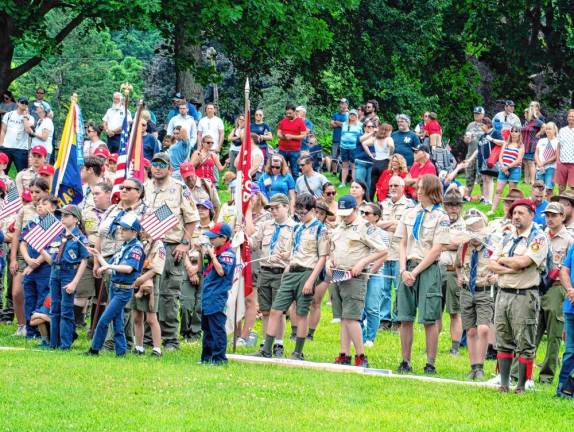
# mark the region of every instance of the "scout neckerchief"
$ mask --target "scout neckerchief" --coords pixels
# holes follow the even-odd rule
[[[115,217],[109,227],[108,233],[113,239],[115,236],[115,234],[118,226],[121,219],[127,212],[132,210],[132,209],[128,207],[129,208],[123,209],[115,216]]]
[[[278,241],[280,232],[281,229],[287,225],[285,224],[280,224],[276,222],[274,223],[275,227],[270,243],[269,248],[269,255],[272,255]]]
[[[313,219],[313,221],[307,226],[303,223],[299,224],[295,229],[294,239],[293,240],[292,252],[292,256],[294,256],[298,250],[301,242],[301,238],[303,233],[306,228],[310,229],[316,226],[320,225],[320,223],[317,219]]]
[[[434,204],[430,210],[426,209],[421,206],[421,210],[418,211],[415,221],[413,229],[413,237],[418,241],[420,237],[420,232],[422,225],[422,223],[424,219],[425,213],[429,213],[439,208],[440,208],[440,204]]]
[[[215,251],[215,255],[218,256],[220,255],[231,248],[231,242],[232,241],[228,240],[220,247],[216,247],[214,251]],[[210,261],[210,262],[207,266],[204,272],[204,276],[207,276],[214,266],[213,261]]]
[[[116,265],[120,264],[121,261],[125,253],[132,245],[136,240],[137,242],[137,237],[134,237],[134,238],[126,242],[124,242],[119,252],[115,254],[113,260],[113,264]]]

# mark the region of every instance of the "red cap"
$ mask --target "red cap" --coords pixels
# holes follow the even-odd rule
[[[0,152],[0,163],[3,164],[8,164],[9,162],[9,156],[2,152]]]
[[[25,202],[32,202],[32,198],[31,193],[29,189],[24,189],[21,195],[22,200]]]
[[[54,175],[55,171],[54,167],[52,165],[48,164],[43,164],[38,171],[38,174],[42,174],[51,176]]]
[[[510,219],[512,215],[513,211],[516,207],[522,205],[528,207],[534,214],[536,211],[536,206],[534,202],[530,199],[520,199],[513,202],[512,203],[509,208],[508,211],[507,217]]]
[[[186,178],[190,176],[195,175],[195,169],[192,163],[191,162],[188,162],[180,164],[180,173],[183,178]]]
[[[33,146],[30,152],[33,154],[38,154],[44,157],[48,156],[47,155],[47,151],[46,148],[40,145]]]
[[[109,159],[111,155],[109,151],[106,147],[99,147],[97,148],[96,148],[93,154],[95,156],[99,156],[104,157],[107,159]]]
[[[5,193],[6,191],[6,186],[4,182],[0,179],[0,189],[4,191]]]
[[[119,154],[115,153],[114,153],[110,154],[110,155],[108,159],[112,161],[117,162],[119,157]]]
[[[150,168],[151,166],[151,161],[147,159],[144,159],[144,167],[146,168]]]

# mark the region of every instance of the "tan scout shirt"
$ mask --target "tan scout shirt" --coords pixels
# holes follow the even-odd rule
[[[569,232],[564,225],[557,234],[553,236],[548,228],[544,231],[550,240],[552,250],[553,260],[553,264],[556,266],[560,266],[564,259],[570,246],[574,243],[574,236]]]
[[[523,289],[530,288],[538,286],[540,282],[540,275],[539,266],[544,265],[548,250],[548,240],[545,234],[540,229],[538,234],[534,236],[530,242],[527,241],[534,226],[534,223],[526,232],[519,236],[515,233],[500,247],[496,249],[491,259],[496,261],[499,257],[508,257],[514,241],[517,240],[518,242],[515,248],[513,256],[527,256],[532,259],[533,263],[529,266],[515,273],[505,274],[499,274],[498,279],[498,284],[500,288]]]
[[[83,199],[81,203],[79,204],[79,208],[83,211],[85,211],[91,208],[95,207],[95,204],[93,195],[91,187],[88,185],[84,185],[83,188]]]
[[[87,238],[90,246],[94,246],[96,240],[98,236],[98,231],[100,227],[100,224],[106,211],[107,210],[100,210],[95,207],[91,207],[82,211],[82,216]]]
[[[391,198],[385,199],[382,204],[382,215],[381,219],[383,222],[392,221],[400,221],[406,210],[414,207],[414,203],[404,195],[394,204]],[[387,261],[398,261],[399,257],[399,248],[400,238],[396,237],[392,231],[385,230],[389,236],[390,246],[388,250],[389,253]]]
[[[160,275],[163,274],[165,265],[166,257],[166,251],[162,241],[158,240],[156,241],[144,241],[144,248],[145,257],[144,266],[144,271],[143,273],[149,270],[153,270],[156,275]]]
[[[16,218],[15,227],[17,229],[21,232],[23,227],[34,218],[38,215],[35,205],[32,203],[25,203],[22,208],[17,214]]]
[[[456,267],[461,268],[461,273],[464,285],[468,285],[470,277],[472,253],[476,250],[478,251],[478,260],[476,284],[477,287],[483,287],[491,285],[488,281],[488,277],[491,272],[487,269],[491,254],[487,248],[483,245],[476,248],[469,243],[467,243],[467,248],[463,243],[458,249],[455,263]],[[465,252],[463,257],[463,251]]]
[[[567,223],[566,227],[570,234],[574,236],[574,217],[572,217],[568,224]]]
[[[28,189],[31,182],[36,178],[37,174],[33,168],[27,168],[17,174],[15,181],[19,193],[21,194],[24,189]]]
[[[311,269],[316,266],[318,258],[329,255],[329,239],[327,230],[323,229],[319,233],[320,224],[313,224],[317,220],[314,218],[307,224],[297,224],[294,230],[293,234],[290,265],[302,266]],[[296,241],[297,234],[301,229],[299,242]]]
[[[194,258],[199,261],[201,260],[201,244],[209,244],[209,239],[204,234],[211,229],[215,223],[211,222],[206,226],[198,226],[194,232],[190,243],[191,247],[188,253],[189,258],[193,260]]]
[[[491,246],[493,250],[500,248],[505,238],[511,235],[515,232],[515,228],[512,224],[511,220],[506,218],[497,218],[492,221],[488,224],[487,231],[491,234],[490,239]]]
[[[196,181],[195,185],[191,190],[193,200],[197,203],[202,200],[210,200],[213,204],[215,209],[219,208],[221,204],[218,193],[209,180],[196,177]]]
[[[102,217],[97,234],[100,239],[100,245],[102,256],[107,257],[111,256],[120,250],[123,243],[123,241],[120,230],[116,228],[113,235],[110,232],[110,228],[113,222],[120,212],[121,212],[125,209],[120,204],[116,204],[111,206]],[[138,217],[145,213],[146,209],[146,204],[141,200],[135,207],[136,208],[129,210],[135,212]]]
[[[413,231],[415,222],[418,212],[422,210],[422,206],[419,203],[416,207],[407,210],[403,216],[399,224],[395,233],[396,237],[401,238],[407,235],[407,259],[422,260],[426,254],[432,247],[434,243],[446,244],[450,244],[449,231],[450,220],[448,216],[442,208],[430,209],[424,215],[420,232],[420,236],[417,241],[413,235]]]
[[[453,223],[450,224],[449,229],[449,234],[450,238],[455,238],[460,235],[466,230],[466,225],[464,220],[461,216],[459,219]],[[439,258],[439,263],[446,267],[454,267],[456,259],[457,251],[448,251],[444,250],[441,254]]]
[[[367,224],[363,219],[357,217],[351,224],[346,225],[343,221],[332,231],[330,245],[330,258],[334,268],[345,270],[349,270],[360,260],[373,253],[387,250],[387,246],[377,231],[382,231],[374,225]]]
[[[288,218],[282,223],[274,250],[271,253],[270,249],[271,241],[275,232],[275,228],[278,224],[272,219],[264,222],[257,225],[257,231],[248,239],[253,251],[261,251],[261,257],[270,257],[260,261],[260,265],[264,267],[271,267],[286,268],[289,264],[289,260],[293,231],[296,223],[292,218]]]
[[[195,204],[191,198],[191,193],[187,187],[179,181],[170,178],[163,187],[156,186],[154,182],[144,187],[145,191],[145,200],[151,210],[154,210],[166,203],[178,220],[178,224],[164,235],[163,243],[180,243],[184,236],[184,225],[190,223],[199,222],[199,215]],[[191,237],[194,233],[189,233]]]

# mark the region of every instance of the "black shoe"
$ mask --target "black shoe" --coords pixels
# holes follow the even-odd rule
[[[437,374],[435,366],[428,363],[427,363],[424,368],[424,373],[427,374]]]
[[[153,357],[162,357],[162,353],[155,350],[152,350],[150,355]]]
[[[268,358],[272,358],[272,355],[266,352],[261,348],[259,348],[261,349],[257,352],[249,355],[255,357]]]
[[[281,345],[275,344],[273,347],[273,357],[278,358],[284,358],[284,349],[283,345]]]
[[[143,356],[145,355],[145,351],[142,350],[142,351],[135,349],[133,350],[133,354],[139,356]]]
[[[305,360],[304,357],[303,353],[293,352],[289,358],[292,360],[298,360],[303,361]]]
[[[95,349],[90,348],[89,350],[83,353],[83,355],[88,356],[97,356],[99,355],[99,351],[93,350]]]
[[[487,351],[485,359],[488,360],[497,360],[497,350],[495,349],[491,346],[489,346]]]
[[[407,361],[402,361],[399,366],[397,370],[397,373],[404,374],[408,373],[412,373],[412,368]]]
[[[306,338],[307,341],[313,341],[313,338],[315,338],[311,335],[307,335]]]

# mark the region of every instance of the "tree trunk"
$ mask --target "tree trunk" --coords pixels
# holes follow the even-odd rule
[[[0,14],[0,28],[3,28],[0,32],[0,92],[6,91],[9,87],[13,79],[11,72],[11,67],[14,51],[14,47],[11,38],[13,31],[13,22],[11,18],[4,14]]]
[[[182,93],[188,100],[193,99],[200,103],[203,106],[205,102],[204,89],[195,79],[192,72],[190,72],[189,65],[198,64],[202,61],[202,55],[201,46],[191,44],[187,42],[185,24],[181,21],[176,24],[174,50],[176,69],[176,90]]]

